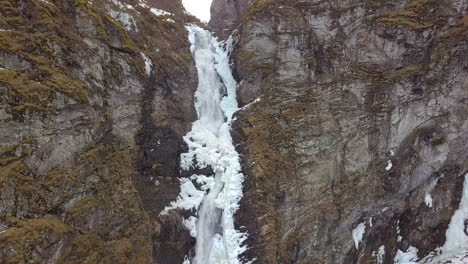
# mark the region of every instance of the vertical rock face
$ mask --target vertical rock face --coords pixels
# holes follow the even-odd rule
[[[468,32],[468,2],[459,0],[367,1],[281,1],[253,0],[241,16],[233,13],[233,2],[214,1],[212,25],[224,16],[229,19],[228,28],[242,16],[234,59],[240,83],[239,96],[244,107],[238,114],[235,132],[247,180],[241,212],[237,216],[239,226],[245,226],[250,235],[248,257],[257,259],[256,263],[391,263],[398,250],[407,251],[410,246],[418,249],[418,256],[422,257],[444,244],[447,226],[460,201],[464,175],[467,171],[468,129],[467,113],[468,109],[468,49],[466,36]],[[365,226],[361,240],[358,226]]]
[[[211,8],[211,17],[209,25],[217,34],[221,39],[227,38],[238,25],[241,21],[250,0],[213,0]]]
[[[193,105],[193,94],[197,84],[196,71],[191,57],[184,23],[196,20],[183,12],[181,1],[49,0],[1,0],[0,6],[0,263],[181,263],[186,250],[192,243],[175,213],[162,219],[157,215],[178,193],[178,156],[184,147],[181,138],[188,130],[196,115]],[[151,7],[161,9],[173,14],[162,14]]]

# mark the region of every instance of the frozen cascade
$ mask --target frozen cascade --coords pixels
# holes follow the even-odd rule
[[[187,26],[191,45],[191,51],[195,60],[198,73],[199,84],[195,96],[195,105],[199,119],[193,123],[192,130],[183,138],[189,148],[188,152],[181,155],[181,169],[188,170],[193,167],[202,168],[211,168],[215,175],[194,175],[188,179],[181,179],[181,192],[177,200],[165,209],[162,213],[177,208],[188,210],[195,210],[196,216],[185,220],[185,224],[196,239],[195,254],[193,258],[187,258],[184,263],[201,264],[234,264],[243,263],[238,256],[247,249],[243,244],[247,236],[234,228],[234,215],[239,207],[239,202],[242,196],[242,188],[244,176],[241,172],[239,156],[234,147],[230,133],[230,126],[234,112],[238,110],[236,95],[237,84],[232,75],[229,62],[230,40],[226,44],[227,48],[223,49],[222,44],[217,41],[210,32],[193,25]]]

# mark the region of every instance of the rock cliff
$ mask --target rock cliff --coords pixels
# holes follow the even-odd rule
[[[1,0],[0,8],[0,263],[180,263],[193,242],[181,224],[179,215],[174,214],[160,218],[157,214],[178,195],[179,153],[183,151],[182,137],[190,128],[190,123],[197,117],[193,105],[193,95],[197,82],[196,71],[190,52],[184,23],[198,21],[186,14],[180,1],[156,0],[141,1],[133,0]]]
[[[417,255],[421,259],[445,244],[448,226],[461,201],[464,178],[468,170],[468,2],[461,0],[342,0],[213,0],[210,26],[223,40],[232,34],[234,40],[233,65],[239,84],[238,95],[242,108],[236,115],[233,132],[247,180],[241,207],[236,216],[238,228],[249,233],[247,258],[261,264],[334,264],[367,263],[394,264],[397,254]],[[179,171],[180,154],[188,150],[182,139],[196,118],[193,95],[197,86],[197,74],[184,25],[198,20],[187,14],[179,0],[0,0],[0,263],[181,263],[195,243],[182,223],[182,213],[175,211],[163,216],[158,214],[179,194],[179,178],[190,175]]]
[[[250,249],[246,257],[257,259],[255,263],[393,263],[399,249],[402,253],[417,247],[419,259],[444,244],[447,227],[460,202],[465,174],[468,168],[468,103],[468,44],[468,2],[459,0],[357,1],[273,0],[241,1],[215,0],[213,4],[213,22],[229,17],[229,23],[211,25],[223,38],[227,30],[237,29],[234,63],[240,84],[239,97],[244,107],[238,114],[235,132],[239,151],[243,156],[244,173],[248,176],[240,212],[237,217],[239,227],[244,226],[250,235],[248,242]],[[227,8],[236,5],[242,8]]]

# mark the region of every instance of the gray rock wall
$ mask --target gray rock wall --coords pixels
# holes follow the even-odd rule
[[[216,35],[222,39],[226,39],[239,24],[241,22],[250,1],[251,0],[213,0],[211,7],[211,18],[209,22],[210,27],[216,34]]]
[[[245,194],[239,215],[239,226],[245,226],[250,236],[248,257],[257,259],[257,263],[376,263],[378,248],[385,245],[384,263],[392,263],[397,250],[406,251],[410,245],[418,248],[420,258],[444,243],[447,226],[460,201],[463,178],[468,169],[467,156],[468,122],[466,117],[468,92],[467,73],[467,3],[463,1],[426,0],[408,1],[311,1],[256,1],[250,4],[239,26],[238,43],[235,50],[235,64],[240,83],[239,98],[245,108],[239,112],[235,130],[245,172],[248,177]],[[367,227],[362,242],[356,250],[351,231],[362,222]],[[426,192],[432,196],[432,208],[425,204]]]
[[[162,218],[157,215],[178,194],[179,154],[185,148],[181,138],[188,130],[196,115],[193,105],[193,96],[197,81],[195,68],[191,56],[184,23],[196,21],[184,13],[180,1],[151,1],[150,6],[167,10],[176,16],[157,16],[137,1],[4,1],[0,2],[0,252],[0,263],[180,263],[193,242],[182,226],[178,213]],[[145,58],[152,65],[150,73],[146,70]]]

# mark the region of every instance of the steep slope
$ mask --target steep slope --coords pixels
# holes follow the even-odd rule
[[[468,168],[468,123],[467,119],[468,105],[468,49],[466,36],[468,32],[468,2],[459,0],[357,1],[278,0],[236,1],[215,0],[213,6],[247,3],[246,11],[240,15],[232,8],[213,14],[213,22],[227,17],[239,22],[234,62],[240,83],[239,97],[244,109],[237,114],[236,137],[247,180],[241,211],[237,216],[239,226],[245,226],[249,235],[249,257],[257,259],[256,263],[394,263],[394,256],[407,252],[408,259],[422,258],[445,243],[447,228],[455,211],[459,207],[465,174]],[[211,23],[221,37],[228,35],[223,30],[235,26]]]
[[[149,1],[85,0],[1,0],[0,6],[0,263],[180,263],[193,242],[180,223],[181,216],[175,213],[159,219],[158,214],[179,193],[179,155],[185,148],[182,140],[196,116],[193,106],[193,96],[197,80],[196,70],[190,52],[184,23],[197,20],[185,14],[180,1],[154,0]]]

